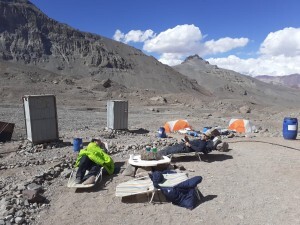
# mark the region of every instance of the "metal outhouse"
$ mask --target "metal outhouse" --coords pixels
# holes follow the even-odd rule
[[[27,139],[34,143],[40,143],[58,140],[59,139],[58,130],[57,112],[56,105],[56,99],[54,95],[27,95],[23,97],[23,102],[25,118],[26,131],[27,135]]]
[[[118,100],[110,100],[108,101],[107,102],[107,127],[111,129],[128,129],[128,101]]]

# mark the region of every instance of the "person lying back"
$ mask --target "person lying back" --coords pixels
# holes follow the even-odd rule
[[[224,151],[228,151],[228,147],[229,147],[227,142],[222,142],[219,137],[213,137],[210,132],[210,131],[205,132],[207,133],[202,134],[199,138],[194,140],[190,140],[186,135],[183,140],[184,143],[173,145],[175,146],[169,146],[165,148],[160,151],[159,152],[160,155],[169,155],[178,153],[199,152],[206,154],[210,153],[213,150]]]

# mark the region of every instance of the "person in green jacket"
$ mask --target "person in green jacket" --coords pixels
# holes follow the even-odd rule
[[[78,184],[82,183],[85,184],[91,184],[95,182],[96,176],[99,172],[102,166],[108,173],[109,174],[113,174],[114,170],[114,162],[112,158],[107,154],[105,152],[105,146],[103,142],[99,139],[92,139],[92,140],[88,145],[88,146],[80,151],[74,166],[79,168],[77,170],[75,183]],[[85,175],[85,174],[87,170],[89,171],[87,175]]]

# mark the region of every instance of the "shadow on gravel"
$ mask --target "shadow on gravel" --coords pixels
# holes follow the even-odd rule
[[[92,142],[89,141],[88,142],[84,142],[81,144],[85,147],[89,145],[88,144]]]
[[[216,161],[222,161],[230,159],[234,159],[233,158],[231,155],[221,154],[213,154],[209,153],[211,154],[201,154],[200,156],[202,161],[210,163]],[[172,162],[184,162],[199,161],[200,164],[202,162],[200,161],[197,155],[187,155],[185,156],[173,156],[172,158]]]
[[[147,130],[143,128],[138,128],[140,129],[132,130],[128,130],[128,132],[138,134],[145,134],[149,133],[149,130]]]
[[[210,163],[212,162],[219,161],[224,161],[229,159],[233,159],[234,158],[230,155],[222,154],[210,154],[204,155],[205,154],[201,155],[201,157],[202,161]]]
[[[198,205],[196,206],[200,206],[199,205],[211,200],[212,200],[218,196],[216,195],[210,195],[204,196],[202,195]]]
[[[200,199],[194,209],[201,205],[202,204],[208,201],[212,200],[218,196],[216,195],[211,195],[203,196],[203,195],[199,189],[199,191]]]
[[[73,146],[73,143],[71,142],[64,141],[62,142],[63,146]]]
[[[139,194],[123,197],[122,196],[121,202],[129,204],[138,203],[149,203],[150,205],[150,200],[152,195],[151,193],[147,194],[143,193],[145,194]],[[168,203],[171,204],[160,191],[157,191],[154,196],[152,203],[153,204],[164,204]]]
[[[121,201],[124,203],[130,204],[137,203],[149,203],[151,196],[151,194],[147,195],[148,194],[139,194],[135,195],[123,197]],[[163,192],[158,191],[154,196],[152,204],[172,204],[171,202],[166,199],[166,197],[161,193]],[[200,205],[211,200],[212,200],[218,196],[216,195],[211,195],[203,196],[201,192],[199,190],[200,198],[200,199],[195,207],[196,208]]]
[[[174,155],[176,156],[172,156],[172,160],[171,161],[172,163],[179,162],[188,162],[195,161],[199,161],[199,163],[200,163],[199,159],[197,155],[185,155],[187,156],[183,155],[178,156]],[[202,157],[204,155],[201,155],[201,159]]]

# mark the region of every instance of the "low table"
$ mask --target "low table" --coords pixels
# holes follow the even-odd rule
[[[165,156],[163,156],[163,159],[159,160],[143,160],[141,159],[141,155],[130,155],[129,161],[127,162],[133,166],[144,167],[155,167],[162,164],[170,164],[171,160],[169,157]]]

